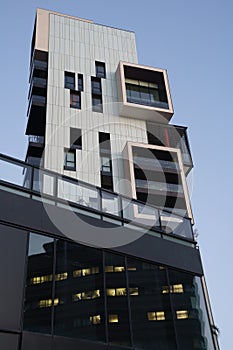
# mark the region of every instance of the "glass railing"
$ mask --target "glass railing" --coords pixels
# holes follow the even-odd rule
[[[31,83],[32,85],[42,87],[46,87],[47,85],[47,80],[46,78],[34,77],[33,76]]]
[[[143,105],[151,107],[161,108],[164,109],[168,109],[168,104],[167,102],[157,101],[152,101],[148,99],[145,99],[138,97],[127,96],[127,102],[137,104]]]
[[[34,106],[45,107],[46,103],[46,97],[38,95],[31,95],[29,101],[27,113],[28,118],[30,115],[32,106]]]
[[[179,236],[189,241],[193,241],[193,235],[191,222],[190,218],[180,216],[166,210],[162,210],[134,199],[105,190],[101,188],[57,173],[34,166],[5,155],[0,154],[0,188],[2,189],[19,192],[22,191],[22,196],[26,192],[30,194],[31,198],[38,196],[53,200],[57,205],[61,204],[66,207],[81,208],[82,212],[98,214],[102,220],[113,222],[117,222],[121,225],[133,227],[142,231],[153,235],[158,234],[162,237],[166,234]]]
[[[151,170],[156,170],[159,168],[164,170],[165,169],[169,169],[178,171],[179,169],[179,165],[176,163],[171,161],[161,160],[160,160],[155,157],[151,158],[147,157],[134,156],[134,164],[138,165],[140,167],[145,168],[145,167],[150,169]]]
[[[35,59],[34,58],[33,64],[35,69],[44,70],[46,70],[48,66],[48,65],[47,61],[43,61]]]
[[[43,105],[44,106],[46,101],[46,97],[44,96],[36,95],[32,95],[31,99],[32,103],[40,105]]]
[[[168,192],[183,193],[183,186],[179,184],[166,183],[149,180],[136,179],[135,181],[136,183],[136,187],[139,188],[151,190],[154,190],[164,192]]]

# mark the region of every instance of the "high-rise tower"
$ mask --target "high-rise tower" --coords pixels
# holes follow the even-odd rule
[[[6,249],[1,258],[8,271],[5,278],[3,311],[8,309],[13,296],[15,305],[3,320],[0,316],[0,343],[8,349],[30,350],[35,349],[100,349],[219,350],[217,336],[210,308],[199,251],[192,228],[194,222],[186,179],[193,166],[186,127],[170,124],[174,112],[166,69],[150,67],[138,63],[134,33],[97,24],[90,21],[49,11],[37,9],[31,48],[28,120],[26,131],[29,140],[25,163],[1,154],[1,161],[5,166],[24,170],[10,179],[8,172],[0,174],[1,196],[4,206],[1,215],[0,236]],[[11,260],[6,253],[10,246],[13,251]],[[15,296],[16,286],[20,292]]]

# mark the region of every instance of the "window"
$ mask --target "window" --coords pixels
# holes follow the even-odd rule
[[[106,76],[105,63],[96,61],[95,63],[96,71],[96,77],[102,78],[106,78]]]
[[[125,267],[123,266],[105,266],[105,272],[123,272],[125,271]]]
[[[68,277],[68,273],[66,272],[62,272],[64,273],[59,273],[55,275],[55,281],[62,281],[67,279]]]
[[[135,296],[139,295],[138,287],[131,287],[133,288],[129,288],[129,293],[131,296]]]
[[[90,316],[90,322],[94,325],[102,323],[101,322],[101,316],[100,315],[96,315],[94,316]]]
[[[103,113],[102,97],[98,95],[92,95],[92,111],[96,112]]]
[[[181,284],[176,284],[168,286],[163,286],[162,289],[162,294],[168,294],[169,292],[172,293],[182,293],[184,292],[183,285]]]
[[[82,140],[81,129],[70,128],[70,147],[75,149],[82,149]]]
[[[78,277],[91,275],[99,273],[99,267],[97,266],[98,267],[93,267],[84,269],[74,270],[73,273],[73,277]]]
[[[126,288],[108,288],[107,291],[107,296],[113,297],[118,296],[125,296],[127,295]]]
[[[118,315],[116,314],[109,314],[109,315],[108,319],[109,323],[118,323]]]
[[[156,107],[167,107],[167,104],[163,106],[163,102],[161,102],[159,88],[158,84],[141,81],[129,79],[126,79],[126,85],[127,101],[133,103],[139,104]]]
[[[102,113],[103,112],[102,99],[102,92],[101,83],[101,79],[93,77],[91,77],[91,81],[92,97],[92,111],[98,112]]]
[[[40,309],[41,308],[45,308],[53,306],[51,305],[57,306],[59,304],[59,300],[60,299],[56,298],[54,300],[54,303],[52,299],[50,299],[40,300],[38,305]]]
[[[101,172],[107,173],[110,174],[112,173],[111,166],[111,158],[102,156],[101,159]]]
[[[71,149],[69,150],[65,150],[64,166],[64,170],[71,170],[75,171],[76,169],[76,150]]]
[[[93,299],[100,298],[100,290],[98,289],[99,290],[94,290],[85,292],[81,292],[77,293],[72,296],[73,300],[74,301],[87,300]]]
[[[70,107],[72,108],[81,109],[81,96],[79,91],[70,91]]]
[[[177,320],[178,319],[187,319],[188,317],[188,311],[186,310],[180,310],[176,311]]]
[[[110,152],[111,152],[110,138],[110,134],[109,133],[99,132],[99,137],[100,151],[107,150]]]
[[[83,85],[83,75],[82,74],[78,74],[78,89],[79,91],[83,91],[84,90]]]
[[[97,78],[91,77],[91,84],[92,94],[100,94],[100,95],[102,94],[101,79]]]
[[[149,312],[147,313],[147,317],[149,321],[158,321],[165,320],[165,315],[164,311],[158,311],[156,312]]]
[[[73,90],[75,90],[75,73],[67,72],[65,72],[65,88]]]

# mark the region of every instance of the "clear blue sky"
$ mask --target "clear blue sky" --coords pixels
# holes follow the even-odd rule
[[[8,0],[1,3],[0,37],[1,49],[1,109],[0,152],[24,159],[26,148],[26,137],[24,136],[26,120],[30,44],[36,6],[93,20],[94,22],[136,31],[139,63],[168,69],[171,90],[175,113],[171,123],[188,126],[192,153],[194,161],[192,201],[196,225],[199,232],[199,243],[216,325],[221,329],[220,340],[221,350],[233,350],[232,325],[233,306],[231,292],[233,291],[232,256],[233,235],[231,223],[233,193],[232,184],[233,117],[231,104],[233,99],[233,48],[232,44],[233,24],[233,0],[199,0],[194,1],[180,0],[146,0],[142,1],[124,0],[111,1],[103,0],[55,0],[51,1],[39,0],[27,0],[16,1]]]

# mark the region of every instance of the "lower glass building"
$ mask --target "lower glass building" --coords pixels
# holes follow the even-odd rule
[[[0,346],[7,350],[51,349],[119,349],[204,350],[218,350],[218,344],[208,300],[199,251],[193,239],[183,236],[181,231],[172,232],[164,230],[164,226],[147,228],[140,222],[129,221],[127,217],[121,217],[79,204],[74,205],[54,196],[46,196],[33,189],[33,183],[27,188],[18,184],[16,173],[5,177],[3,171],[0,183],[0,242],[1,246],[0,265],[2,280],[0,292]],[[85,244],[78,243],[83,233],[101,235],[104,231],[119,230],[126,236],[142,232],[136,240],[110,248],[99,248]],[[37,169],[23,162],[1,155],[1,164],[28,169],[36,173]],[[75,240],[61,233],[54,220],[55,216],[63,221],[68,232],[75,230]],[[100,189],[100,203],[107,203]],[[134,208],[137,202],[142,209],[142,202],[130,201]],[[43,175],[56,175],[44,170]],[[69,216],[72,207],[72,214],[76,212],[75,216]]]
[[[24,330],[54,335],[83,339],[137,349],[159,349],[163,350],[182,349],[213,349],[210,329],[206,320],[206,308],[202,289],[201,280],[199,276],[128,256],[84,246],[64,240],[51,238],[46,236],[30,233],[27,260],[26,284],[24,305],[23,326]]]

